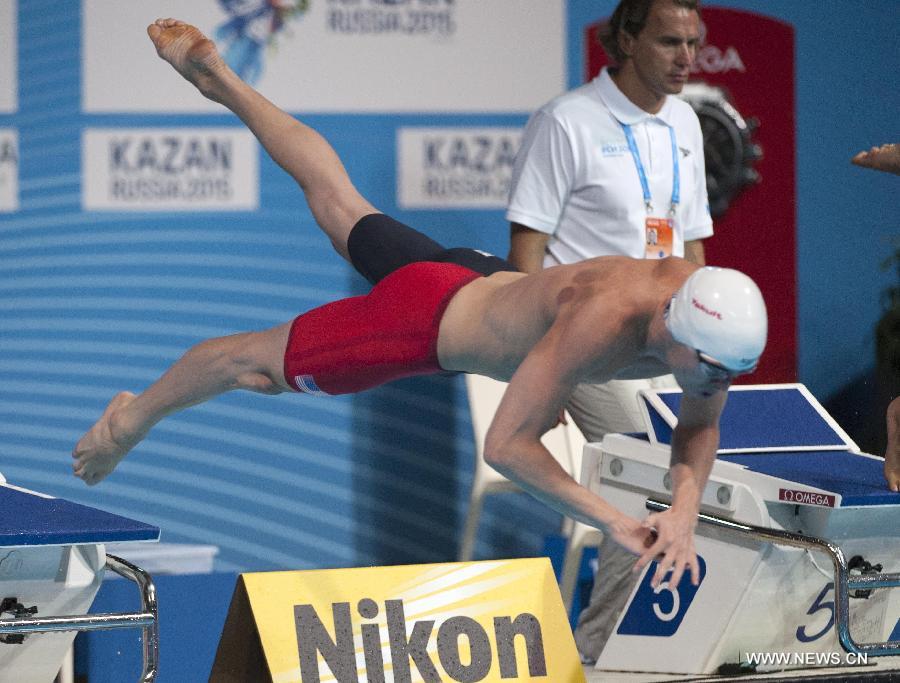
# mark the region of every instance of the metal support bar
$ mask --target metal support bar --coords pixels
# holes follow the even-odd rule
[[[135,613],[113,613],[90,615],[57,616],[36,618],[10,619],[0,619],[0,634],[106,630],[124,628],[142,628],[143,666],[140,683],[152,683],[155,679],[158,667],[158,620],[155,587],[149,574],[136,566],[118,557],[107,555],[106,567],[121,576],[137,584],[140,590],[141,612]]]
[[[735,521],[700,513],[697,519],[702,523],[740,535],[776,544],[821,551],[829,555],[834,568],[835,600],[835,627],[840,644],[847,652],[877,656],[900,655],[900,641],[891,641],[857,644],[850,634],[849,616],[849,594],[851,590],[900,587],[900,573],[884,574],[851,575],[843,552],[839,546],[823,539],[781,530],[742,524]],[[649,499],[645,503],[648,510],[659,512],[669,509],[671,504]]]

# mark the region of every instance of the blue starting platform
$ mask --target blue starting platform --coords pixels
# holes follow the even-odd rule
[[[818,661],[805,654],[894,655],[900,650],[900,591],[887,589],[900,584],[900,494],[889,491],[883,477],[883,459],[862,452],[802,384],[732,387],[720,423],[720,449],[701,500],[701,521],[696,532],[696,546],[701,566],[700,586],[692,586],[687,574],[677,586],[649,586],[656,565],[651,564],[636,585],[596,666],[601,670],[712,674],[723,665],[743,665],[752,653],[797,653],[800,661]],[[584,459],[592,471],[589,481],[596,492],[627,513],[642,520],[650,509],[663,510],[672,501],[668,466],[682,392],[676,390],[642,392],[638,397],[647,433],[608,436],[599,444],[587,444]],[[865,580],[871,589],[855,590]]]
[[[15,547],[60,546],[87,544],[100,544],[135,541],[159,541],[160,528],[67,500],[53,497],[11,485],[4,481],[0,486],[0,547],[8,548]]]
[[[135,566],[106,554],[105,543],[159,541],[160,530],[156,527],[90,507],[11,485],[0,474],[0,683],[49,683],[56,678],[77,631],[117,628],[143,628],[144,665],[143,680],[152,681],[155,675],[157,625],[154,589],[149,576]],[[107,569],[135,581],[140,589],[142,610],[138,613],[87,615]]]

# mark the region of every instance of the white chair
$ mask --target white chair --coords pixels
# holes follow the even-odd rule
[[[484,459],[484,443],[487,431],[507,387],[507,383],[476,375],[465,375],[476,450],[475,469],[469,508],[459,554],[459,561],[470,561],[473,556],[479,520],[485,494],[520,491],[519,487],[489,466]],[[602,535],[599,530],[564,517],[562,532],[568,539],[560,584],[560,588],[566,610],[570,610],[584,548],[591,545],[599,545]],[[580,481],[582,476],[582,455],[585,438],[567,415],[567,425],[559,425],[545,434],[541,441],[570,475]]]

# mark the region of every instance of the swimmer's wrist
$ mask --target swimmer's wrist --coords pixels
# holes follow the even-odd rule
[[[615,510],[615,514],[605,521],[603,523],[601,527],[611,534],[627,534],[631,523],[634,521],[631,517],[620,511]]]
[[[672,501],[671,510],[678,514],[682,513],[695,515],[699,513],[702,494],[702,489],[692,476],[683,477],[679,477],[677,473],[673,472]]]

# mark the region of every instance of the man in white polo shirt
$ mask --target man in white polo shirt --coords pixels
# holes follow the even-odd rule
[[[697,116],[688,104],[675,97],[687,81],[701,33],[698,0],[621,0],[600,40],[617,69],[604,68],[593,81],[551,101],[531,116],[515,166],[507,215],[511,225],[511,246],[508,260],[525,273],[607,254],[653,259],[677,256],[704,265],[703,239],[713,234],[707,195],[702,134]],[[671,375],[645,380],[617,379],[602,385],[579,385],[567,408],[589,441],[600,441],[607,432],[634,432],[642,429],[636,396],[640,388],[677,386]],[[579,650],[586,661],[598,657],[633,585],[632,559],[605,540],[600,552],[600,566],[589,606],[582,612],[575,635]]]

